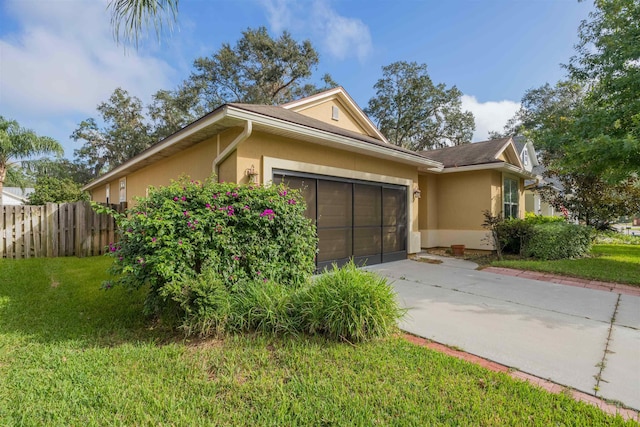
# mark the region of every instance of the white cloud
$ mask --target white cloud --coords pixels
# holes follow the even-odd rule
[[[323,46],[331,55],[339,59],[345,59],[353,52],[361,61],[367,58],[372,50],[372,44],[371,35],[368,27],[359,19],[341,16],[327,5],[323,0],[317,0],[314,5],[312,14],[318,33],[323,34]]]
[[[265,8],[270,27],[273,32],[279,33],[291,27],[294,21],[293,18],[293,9],[295,7],[295,3],[291,0],[263,0],[259,3]]]
[[[81,1],[50,2],[30,0],[10,2],[5,6],[21,25],[18,33],[3,36],[0,40],[0,101],[6,114],[36,116],[74,114],[95,115],[95,106],[107,98],[117,86],[123,87],[144,100],[148,100],[151,94],[161,88],[169,85],[168,75],[172,73],[172,68],[165,62],[130,49],[126,52],[114,42],[110,27],[110,17],[105,2]]]
[[[508,100],[497,101],[479,102],[474,96],[464,95],[461,98],[463,110],[471,111],[475,118],[476,129],[474,133],[472,141],[474,142],[486,140],[490,131],[502,131],[508,120],[512,118],[516,112],[520,107],[520,103]]]
[[[367,25],[359,19],[346,17],[339,14],[324,0],[316,0],[311,4],[307,2],[299,2],[295,0],[261,0],[261,4],[265,9],[271,30],[277,33],[287,30],[304,33],[311,33],[311,37],[319,41],[321,49],[331,56],[342,60],[354,55],[361,62],[370,55],[373,49],[371,34]]]

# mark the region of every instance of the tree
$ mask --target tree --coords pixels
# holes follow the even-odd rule
[[[90,169],[94,177],[107,170],[115,167],[139,153],[151,145],[153,138],[149,126],[145,120],[142,103],[137,97],[129,95],[125,89],[117,88],[107,102],[100,103],[97,108],[106,127],[100,128],[94,118],[89,118],[81,122],[79,126],[71,136],[75,141],[84,141],[83,146],[75,151],[75,155],[79,163],[85,163]]]
[[[74,202],[82,200],[87,200],[87,194],[81,190],[81,185],[68,178],[58,178],[50,176],[42,176],[37,181],[35,185],[34,192],[29,195],[29,204],[36,205],[42,205],[46,203],[61,203]]]
[[[461,109],[461,93],[455,86],[448,88],[442,83],[435,85],[428,74],[426,65],[401,61],[383,67],[383,77],[374,85],[376,96],[371,98],[365,111],[369,115],[374,118],[378,127],[391,143],[413,150],[422,150],[469,143],[476,125],[472,113]]]
[[[111,23],[116,43],[123,39],[134,43],[137,48],[139,39],[146,28],[150,26],[154,28],[159,39],[164,24],[170,28],[177,17],[178,9],[178,0],[111,0],[108,6],[111,10]]]
[[[565,162],[579,168],[588,160],[591,169],[611,182],[627,179],[630,175],[637,177],[640,169],[640,3],[636,0],[596,0],[594,10],[579,28],[579,42],[576,47],[577,51],[567,67],[571,79],[583,85],[587,93],[573,126],[572,133],[580,137],[571,156]]]
[[[27,166],[33,161],[32,157],[45,154],[61,154],[64,152],[63,148],[57,141],[52,138],[44,136],[38,136],[34,131],[20,127],[17,121],[6,119],[0,115],[0,194],[4,186],[4,182],[8,178],[14,181],[20,182],[22,172],[17,169],[17,165]]]
[[[310,95],[337,85],[327,73],[321,79],[323,85],[319,86],[312,81],[313,72],[317,67],[319,60],[318,54],[309,40],[298,43],[287,31],[275,39],[270,36],[264,26],[257,29],[247,29],[233,47],[226,42],[217,52],[208,57],[201,57],[194,60],[192,73],[179,87],[172,91],[162,90],[157,92],[148,110],[154,123],[154,135],[159,139],[169,135],[222,104],[232,102],[276,105]]]
[[[634,180],[630,179],[613,184],[607,182],[600,177],[589,172],[579,173],[559,173],[551,171],[550,175],[554,177],[562,186],[562,192],[547,184],[540,190],[541,198],[558,209],[566,208],[574,218],[594,228],[604,230],[609,229],[611,224],[621,216],[633,215],[640,211],[640,188]]]

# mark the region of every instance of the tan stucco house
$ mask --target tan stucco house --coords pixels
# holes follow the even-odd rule
[[[165,185],[185,173],[196,179],[205,179],[213,173],[222,181],[245,184],[253,182],[263,185],[284,181],[293,187],[302,189],[308,206],[306,214],[316,222],[319,241],[318,266],[353,257],[369,264],[400,259],[423,248],[463,244],[470,248],[489,249],[482,226],[484,209],[496,214],[504,210],[517,217],[524,214],[523,179],[533,177],[523,167],[512,140],[508,138],[418,153],[391,145],[342,87],[338,87],[303,99],[279,106],[230,103],[222,106],[88,184],[85,188],[96,202],[133,204],[135,196],[145,196],[148,187]]]

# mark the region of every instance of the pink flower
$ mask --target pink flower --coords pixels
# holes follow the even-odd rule
[[[286,196],[287,195],[287,191],[285,190],[281,190],[283,191],[279,191],[279,195],[282,197]]]
[[[288,204],[293,205],[295,205],[297,203],[295,199],[289,199],[288,202]]]
[[[186,196],[182,196],[182,201],[186,201]]]
[[[207,204],[206,202],[205,207],[209,209],[210,207],[211,209],[211,206],[208,202]]]
[[[172,200],[177,201],[180,199],[177,197],[178,196],[174,197],[174,199]]]
[[[260,217],[266,217],[270,220],[272,220],[275,215],[275,212],[271,209],[265,209],[260,215]]]
[[[158,239],[156,237],[152,237],[152,242],[154,242]]]

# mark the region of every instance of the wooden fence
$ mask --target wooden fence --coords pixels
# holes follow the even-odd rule
[[[77,202],[61,204],[48,204],[44,206],[22,206],[0,205],[0,258],[17,258],[76,256],[81,257],[99,255],[105,253],[105,248],[109,243],[114,242],[117,236],[115,220],[111,215],[95,213],[88,202]]]

